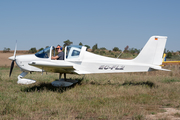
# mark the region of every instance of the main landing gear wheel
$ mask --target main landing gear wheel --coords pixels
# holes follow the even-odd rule
[[[66,73],[64,73],[64,79],[61,79],[62,73],[60,73],[59,76],[59,80],[53,81],[51,84],[56,87],[68,87],[78,82],[77,80],[70,80],[66,79]]]

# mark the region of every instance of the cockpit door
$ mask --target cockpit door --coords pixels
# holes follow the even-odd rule
[[[75,46],[71,45],[73,46],[66,46],[65,49],[65,60],[68,61],[82,61],[84,52],[86,51],[86,47],[82,46]]]

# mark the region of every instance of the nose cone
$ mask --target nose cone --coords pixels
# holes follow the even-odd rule
[[[11,60],[15,60],[15,58],[16,57],[12,56],[7,59]]]

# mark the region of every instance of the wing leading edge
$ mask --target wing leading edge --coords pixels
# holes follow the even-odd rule
[[[48,72],[61,73],[78,74],[75,72],[74,66],[73,68],[73,65],[68,64],[63,61],[57,61],[59,62],[55,61],[33,61],[27,64],[29,64],[29,65],[37,67],[43,70]]]

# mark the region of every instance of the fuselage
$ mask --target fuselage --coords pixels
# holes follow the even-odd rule
[[[86,51],[87,48],[84,46],[67,46],[65,49],[65,59],[63,60],[51,60],[51,55],[55,55],[55,51],[52,46],[51,46],[35,54],[28,55],[24,55],[16,56],[16,63],[20,68],[23,71],[35,71],[40,72],[44,71],[51,72],[60,73],[79,74],[83,74],[104,73],[111,73],[132,72],[145,72],[153,70],[150,68],[157,69],[161,69],[161,67],[150,63],[149,59],[145,59],[143,60],[144,55],[138,56],[142,58],[142,59],[135,59],[129,60],[113,58],[103,56],[99,55]],[[9,58],[9,59],[13,59],[13,56]],[[152,61],[154,60],[153,58]]]

